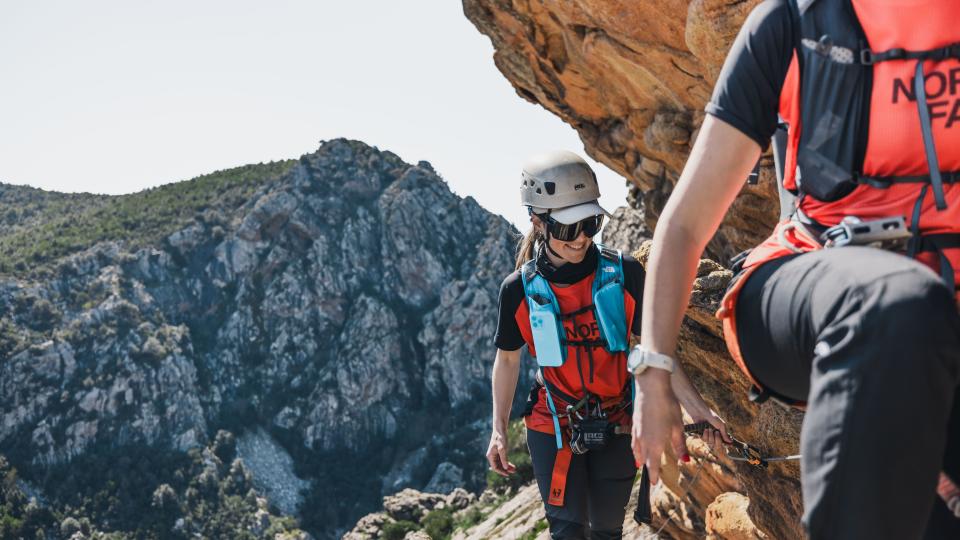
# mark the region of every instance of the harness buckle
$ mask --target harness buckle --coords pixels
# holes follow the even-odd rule
[[[820,237],[825,247],[840,247],[848,245],[873,245],[886,249],[899,249],[902,242],[906,241],[911,235],[906,226],[904,216],[895,216],[866,221],[854,216],[845,216],[841,222],[827,229]]]
[[[873,52],[869,49],[861,49],[860,54],[860,64],[869,66],[874,64],[874,56]]]

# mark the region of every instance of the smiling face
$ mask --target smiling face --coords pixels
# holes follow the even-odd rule
[[[578,237],[571,241],[566,242],[550,237],[549,242],[550,249],[546,251],[547,256],[556,267],[566,263],[578,263],[584,260],[589,249],[593,243],[592,239],[581,232]],[[535,214],[531,218],[534,226],[540,233],[541,237],[545,237],[546,233],[544,224]],[[556,255],[561,257],[559,260]]]

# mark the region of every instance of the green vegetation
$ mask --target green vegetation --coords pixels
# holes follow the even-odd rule
[[[480,523],[485,516],[484,512],[479,509],[475,504],[466,509],[454,525],[454,530],[459,529],[466,530]]]
[[[508,460],[516,466],[516,473],[507,477],[503,477],[491,471],[487,471],[487,487],[498,493],[502,493],[508,490],[516,490],[530,482],[534,479],[532,463],[526,444],[526,429],[522,419],[518,419],[511,422],[508,428]]]
[[[384,540],[402,540],[408,532],[419,530],[421,528],[415,523],[402,520],[385,525],[382,530],[381,537]]]
[[[518,538],[518,540],[534,540],[538,537],[540,533],[548,527],[548,524],[546,520],[541,520],[537,522],[532,530],[528,531]]]
[[[166,237],[185,226],[208,210],[229,219],[231,213],[248,201],[256,190],[285,173],[295,164],[296,159],[265,164],[249,165],[208,174],[188,181],[173,183],[129,195],[111,196],[84,194],[64,194],[16,186],[0,185],[0,274],[44,273],[55,260],[90,247],[100,241],[123,241],[133,249],[149,245],[158,245]]]
[[[454,509],[447,507],[441,509],[435,510],[426,515],[421,521],[424,531],[430,536],[432,540],[447,540],[453,532],[455,523],[454,516]]]
[[[297,520],[270,514],[252,485],[250,474],[240,460],[223,461],[235,455],[235,440],[229,433],[220,432],[209,448],[192,450],[186,453],[160,450],[145,446],[103,447],[84,454],[71,463],[38,470],[34,481],[46,499],[42,505],[29,500],[18,485],[17,471],[0,455],[0,538],[67,538],[78,530],[95,539],[153,539],[220,538],[255,539],[298,530]]]
[[[29,500],[27,496],[18,485],[18,476],[17,472],[4,457],[0,455],[0,538],[24,538],[28,539],[45,538],[43,529],[51,529],[56,522],[54,516],[35,502]]]

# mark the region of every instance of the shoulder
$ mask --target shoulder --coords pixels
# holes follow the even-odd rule
[[[629,254],[624,253],[622,257],[623,270],[625,276],[635,277],[639,277],[642,279],[645,275],[645,268],[636,258]]]
[[[729,124],[756,141],[761,148],[766,148],[772,135],[776,129],[781,90],[791,61],[798,34],[794,16],[795,8],[786,0],[767,0],[757,5],[747,17],[731,47],[714,87],[714,92],[706,108],[706,112]]]
[[[637,259],[630,255],[624,253],[623,258],[624,289],[638,302],[642,296],[645,277],[645,268]]]
[[[740,50],[742,54],[749,54],[758,60],[762,67],[770,69],[781,63],[780,59],[786,50],[791,52],[796,42],[796,32],[798,28],[798,14],[796,6],[791,4],[788,0],[765,0],[754,7],[745,20],[731,50]]]
[[[758,4],[753,8],[743,24],[743,28],[752,32],[760,29],[778,25],[782,29],[786,25],[792,26],[798,13],[796,5],[791,5],[790,0],[764,0]]]
[[[499,296],[500,306],[501,310],[506,308],[514,312],[524,297],[524,293],[520,270],[516,270],[510,274],[501,282]]]

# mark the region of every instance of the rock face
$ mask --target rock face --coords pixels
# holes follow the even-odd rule
[[[502,0],[463,0],[464,13],[480,31],[490,38],[495,50],[494,63],[521,96],[557,115],[579,132],[589,154],[637,185],[631,200],[633,211],[620,213],[609,228],[610,243],[624,249],[635,250],[656,224],[657,217],[678,178],[704,115],[703,110],[727,51],[744,18],[758,1],[672,0],[662,2],[533,0],[516,2]],[[772,455],[796,454],[801,414],[769,402],[759,407],[745,400],[748,385],[726,353],[719,322],[712,315],[730,275],[721,265],[705,260],[681,335],[680,360],[709,403],[728,420],[736,435],[756,444]],[[749,497],[749,517],[771,538],[800,538],[801,502],[796,464],[774,465],[765,470],[730,464],[737,477],[726,481],[726,491],[743,493]],[[763,157],[759,184],[745,187],[706,251],[715,260],[723,260],[765,238],[780,215],[771,158]],[[705,511],[719,493],[694,492],[660,508],[664,511],[684,505],[684,526],[669,525],[665,530],[673,537],[705,536]],[[726,537],[717,527],[730,515],[731,504],[714,506],[710,535]],[[675,494],[680,485],[668,486]]]
[[[488,436],[482,418],[486,418],[499,281],[512,270],[515,232],[506,221],[483,210],[472,198],[457,198],[426,162],[411,167],[396,156],[354,141],[336,140],[305,156],[279,181],[268,183],[235,213],[211,207],[160,245],[131,252],[118,243],[103,243],[59,262],[53,278],[39,283],[0,277],[0,343],[11,350],[0,359],[0,448],[16,462],[39,466],[64,462],[100,444],[144,443],[183,450],[203,444],[219,426],[262,426],[278,437],[297,461],[298,475],[325,485],[317,512],[333,530],[369,510],[364,503],[407,486],[422,487],[433,477],[444,486],[457,476],[473,487],[483,478],[481,445],[450,444]],[[407,463],[416,448],[423,455],[387,492],[379,492],[380,477]],[[362,496],[339,490],[350,483]],[[285,509],[298,498],[284,497]],[[258,446],[244,438],[252,452]]]
[[[533,0],[517,2],[502,0],[463,0],[464,13],[480,31],[491,39],[495,49],[494,62],[520,96],[551,111],[578,131],[588,154],[638,185],[647,208],[647,221],[651,229],[680,172],[704,115],[703,110],[727,51],[744,18],[759,0],[671,0],[652,2],[621,0]],[[746,187],[710,247],[710,254],[726,258],[765,237],[776,221],[778,204],[776,187],[772,180],[772,161],[766,158],[760,185]]]

